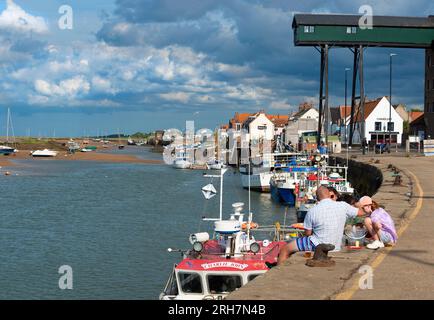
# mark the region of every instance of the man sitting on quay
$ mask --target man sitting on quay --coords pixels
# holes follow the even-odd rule
[[[334,201],[330,198],[330,193],[327,187],[321,186],[316,191],[317,198],[319,202],[307,212],[304,222],[304,227],[306,231],[306,236],[294,240],[290,242],[285,246],[281,248],[278,259],[277,265],[281,264],[293,254],[300,251],[315,251],[316,246],[320,244],[331,244],[335,246],[334,251],[340,251],[344,229],[347,218],[353,218],[357,216],[362,216],[366,213],[360,208],[354,207],[343,201],[338,202]]]

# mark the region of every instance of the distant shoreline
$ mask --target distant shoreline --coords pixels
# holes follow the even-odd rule
[[[33,158],[30,154],[31,150],[18,150],[20,151],[12,155],[6,156],[0,156],[0,165],[2,168],[7,167],[13,167],[18,165],[12,161],[15,160],[31,159],[35,161],[53,160],[56,161],[68,160],[77,161],[95,161],[99,162],[120,163],[154,164],[164,164],[164,160],[141,159],[133,155],[123,154],[118,154],[95,152],[77,152],[74,154],[70,154],[66,151],[58,151],[58,155],[56,157],[48,158]]]

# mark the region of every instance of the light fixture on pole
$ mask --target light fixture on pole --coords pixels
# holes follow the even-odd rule
[[[389,94],[390,92],[389,99],[389,122],[387,127],[389,135],[389,147],[388,151],[390,152],[391,144],[391,131],[392,121],[391,117],[392,101],[392,57],[398,55],[394,53],[390,53],[389,58],[390,56],[390,60],[389,85]]]

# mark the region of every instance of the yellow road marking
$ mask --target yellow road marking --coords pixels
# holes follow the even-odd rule
[[[418,214],[419,213],[423,203],[423,196],[424,194],[418,179],[411,171],[407,170],[407,171],[413,178],[416,184],[418,190],[418,194],[419,198],[415,208],[409,217],[408,220],[403,223],[397,232],[399,238],[403,234],[410,224]],[[360,279],[358,276],[356,280],[353,284],[349,289],[339,294],[334,298],[337,300],[348,300],[352,298],[352,297],[359,288],[359,283]],[[385,250],[378,255],[371,264],[371,268],[374,270],[382,263],[384,259],[389,253],[393,247],[386,247]]]

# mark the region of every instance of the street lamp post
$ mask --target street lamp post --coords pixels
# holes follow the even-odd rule
[[[392,121],[391,117],[392,101],[392,57],[398,55],[394,53],[390,53],[389,58],[390,56],[390,69],[389,76],[390,74],[389,81],[389,94],[390,92],[389,99],[389,103],[390,101],[389,108],[389,121],[388,125],[389,139],[389,145],[388,152],[390,152],[391,144],[391,125]]]
[[[344,114],[344,126],[345,138],[345,142],[348,149],[347,127],[346,123],[347,115],[347,71],[351,70],[349,69],[351,68],[345,68],[345,97]]]

